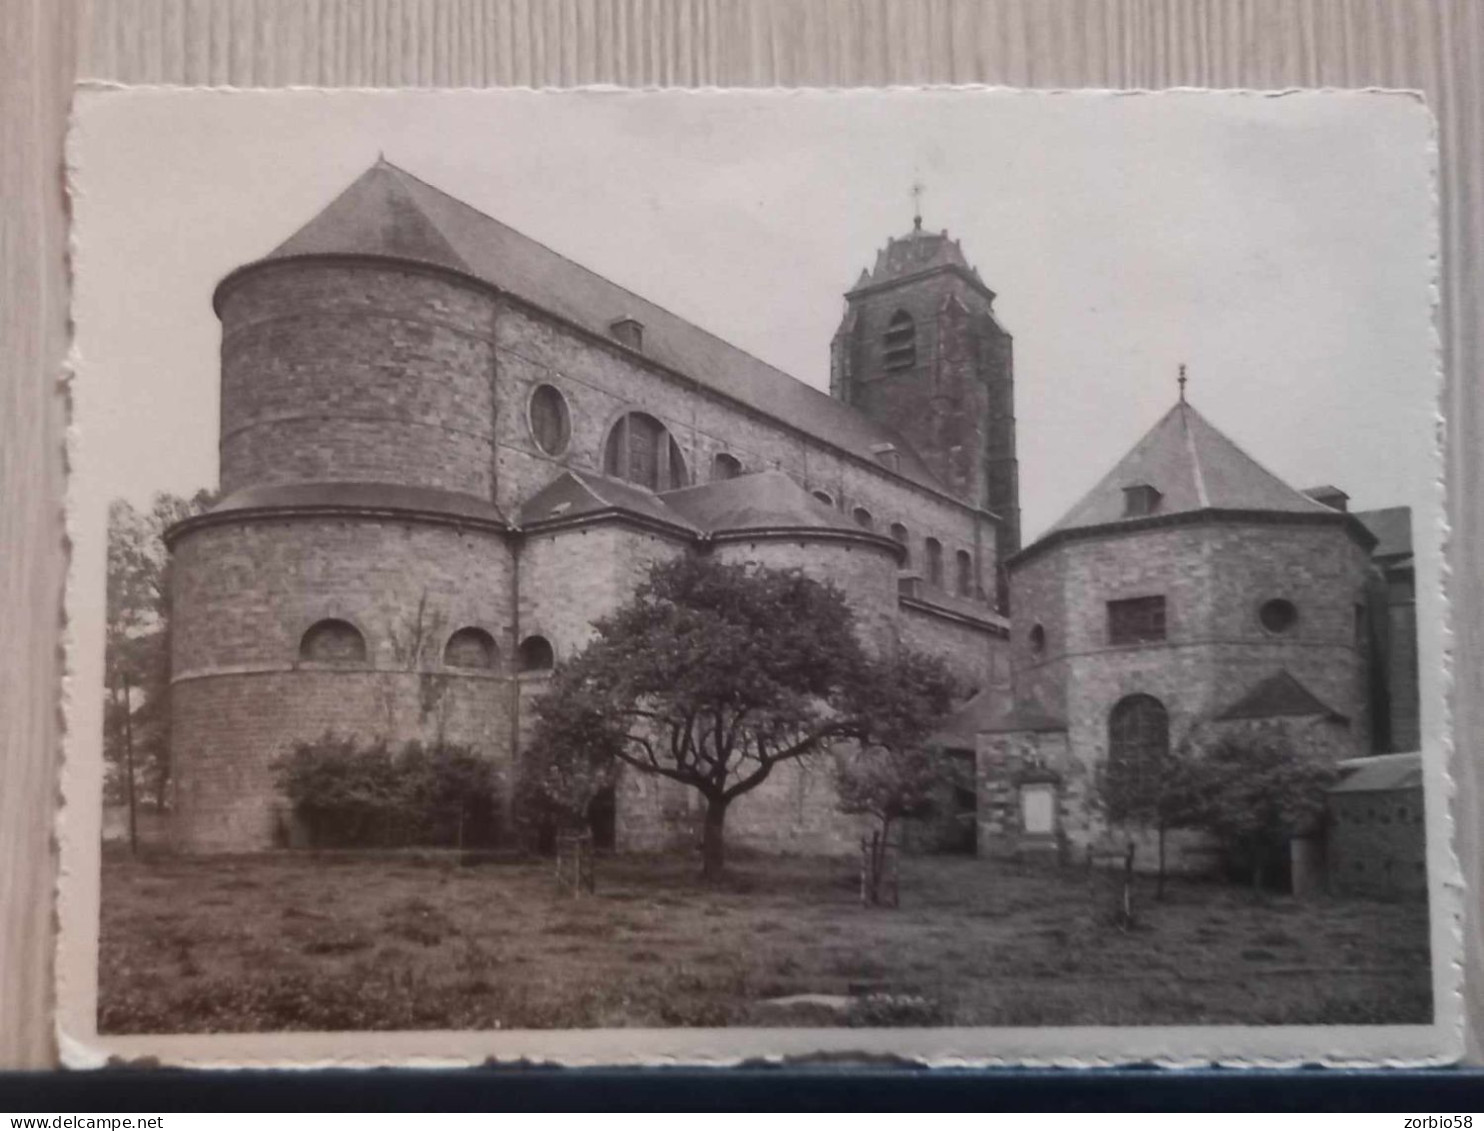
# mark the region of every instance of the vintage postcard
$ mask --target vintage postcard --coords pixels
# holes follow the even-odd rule
[[[1458,882],[1450,844],[1433,119],[1408,92],[626,91],[349,92],[86,88],[68,147],[75,284],[68,669],[59,1007],[63,1055],[74,1066],[148,1057],[179,1064],[707,1063],[852,1052],[934,1063],[1440,1063],[1459,1051]]]

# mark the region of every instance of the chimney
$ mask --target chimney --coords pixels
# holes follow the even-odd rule
[[[634,318],[626,316],[610,322],[609,333],[616,341],[637,352],[643,352],[643,323]]]
[[[1331,484],[1307,489],[1302,492],[1315,501],[1332,509],[1343,512],[1348,511],[1348,494]]]

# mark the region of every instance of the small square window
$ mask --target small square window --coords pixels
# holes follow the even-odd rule
[[[1107,602],[1108,628],[1108,640],[1111,645],[1131,644],[1162,641],[1166,638],[1165,598],[1161,596],[1151,596]]]

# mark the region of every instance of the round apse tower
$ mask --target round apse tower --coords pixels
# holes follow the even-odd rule
[[[218,286],[213,302],[221,323],[221,500],[212,510],[172,528],[172,755],[176,786],[176,840],[187,851],[251,851],[283,843],[295,834],[274,780],[273,762],[296,744],[329,733],[360,739],[468,744],[492,760],[508,784],[511,746],[508,662],[512,649],[511,553],[494,499],[494,301],[433,223],[422,183],[380,161],[311,222],[266,258],[234,271]]]

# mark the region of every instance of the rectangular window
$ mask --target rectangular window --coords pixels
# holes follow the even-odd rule
[[[1032,835],[1049,835],[1055,832],[1055,795],[1053,787],[1049,784],[1022,785],[1020,793],[1023,832]]]
[[[1107,603],[1108,623],[1108,642],[1112,645],[1132,644],[1159,641],[1166,639],[1165,600],[1164,596],[1153,596],[1111,601]]]

